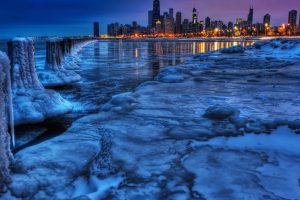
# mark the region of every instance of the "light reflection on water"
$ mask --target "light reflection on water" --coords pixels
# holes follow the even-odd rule
[[[159,72],[162,67],[179,64],[183,62],[188,58],[196,54],[203,53],[211,51],[215,51],[221,48],[226,48],[237,45],[247,46],[253,44],[253,41],[198,41],[129,41],[125,40],[113,41],[104,41],[106,40],[93,43],[84,47],[80,54],[80,61],[81,71],[77,72],[82,76],[82,82],[73,85],[72,87],[56,88],[66,98],[76,103],[76,105],[80,105],[77,110],[88,112],[98,110],[102,104],[110,99],[112,95],[124,92],[131,91],[141,83],[153,79]],[[35,41],[36,55],[36,64],[38,69],[44,67],[46,50],[45,52],[45,41]],[[6,51],[6,41],[0,41],[0,50]]]
[[[28,145],[33,145],[62,133],[71,125],[74,120],[92,113],[100,112],[102,105],[109,100],[114,95],[125,92],[132,91],[140,84],[146,81],[152,80],[159,72],[162,67],[179,64],[183,62],[195,54],[208,52],[235,45],[251,45],[253,41],[239,42],[219,42],[171,41],[150,42],[138,41],[123,41],[101,41],[89,44],[83,48],[79,55],[79,63],[81,70],[77,72],[82,76],[82,81],[71,86],[56,89],[62,96],[73,103],[75,110],[70,114],[50,120],[38,125],[38,127],[46,128],[48,131]],[[46,51],[45,50],[45,42],[36,41],[35,45],[37,70],[44,67]],[[16,129],[17,134],[21,135],[33,130],[34,126],[24,126]],[[6,51],[6,41],[0,41],[0,50]]]
[[[64,96],[73,101],[80,102],[86,110],[99,108],[99,106],[110,99],[112,95],[124,92],[131,91],[141,83],[153,79],[159,72],[162,67],[179,64],[183,62],[188,58],[196,54],[203,53],[211,51],[215,51],[221,48],[230,47],[234,45],[241,45],[245,46],[253,44],[253,41],[237,42],[198,42],[192,41],[168,42],[164,41],[160,42],[141,42],[121,41],[101,41],[85,46],[80,55],[81,60],[79,64],[82,70],[78,73],[82,76],[83,80],[80,84],[75,84],[73,89],[62,90]]]

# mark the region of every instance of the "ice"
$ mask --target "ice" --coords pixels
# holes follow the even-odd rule
[[[61,115],[69,112],[72,110],[72,106],[69,102],[65,100],[57,93],[51,90],[45,90],[39,80],[37,76],[35,64],[34,54],[34,50],[33,41],[29,39],[16,39],[9,42],[8,46],[9,46],[8,50],[11,63],[13,69],[12,70],[13,104],[14,102],[14,120],[16,125],[31,123],[36,123],[44,121],[45,119]]]
[[[205,112],[204,117],[212,119],[221,120],[223,120],[231,117],[235,115],[239,115],[239,111],[236,109],[232,107],[224,105],[216,105],[209,107]]]
[[[13,183],[10,188],[12,194],[18,197],[29,197],[35,199],[51,198],[60,199],[78,198],[129,199],[228,199],[232,200],[299,199],[300,160],[299,143],[299,115],[300,111],[299,82],[300,75],[296,73],[299,67],[298,56],[290,51],[289,57],[276,57],[271,48],[249,48],[242,54],[224,54],[217,52],[199,55],[178,66],[164,68],[153,81],[142,84],[133,91],[113,96],[111,100],[103,106],[101,112],[87,116],[73,123],[71,128],[61,135],[40,144],[24,149],[16,154],[16,169],[13,175]],[[283,44],[279,42],[278,52],[285,54],[286,50],[281,48]],[[170,75],[177,78],[164,78]]]
[[[100,179],[95,176],[91,176],[88,181],[87,179],[83,177],[77,178],[79,179],[74,182],[75,190],[75,191],[73,195],[73,198],[86,196],[87,197],[91,200],[97,200],[102,198],[105,197],[107,191],[112,188],[117,188],[122,181],[123,180],[122,176],[118,176],[110,177],[106,179]]]
[[[9,103],[10,97],[9,98],[10,86],[10,66],[8,58],[4,52],[0,52],[0,197],[1,193],[5,193],[7,190],[7,186],[10,182],[10,178],[9,174],[10,172],[9,168],[12,160],[12,155],[10,150],[11,142],[10,143],[11,137],[14,138],[14,135],[9,136],[8,130],[9,118],[10,112],[9,114],[10,109],[7,108],[11,106]]]
[[[51,39],[46,42],[46,62],[45,67],[44,69],[40,69],[38,73],[39,78],[44,86],[47,87],[53,87],[69,85],[73,83],[78,82],[82,79],[81,78],[76,72],[69,70],[65,70],[64,65],[63,67],[65,53],[64,50],[64,44],[65,46],[64,40],[60,39]]]
[[[74,189],[72,184],[78,177],[83,175],[88,172],[88,164],[90,164],[100,150],[100,135],[93,130],[94,126],[83,120],[82,123],[78,123],[70,128],[66,133],[47,141],[27,148],[20,151],[15,155],[14,174],[12,174],[13,183],[10,185],[11,194],[19,198],[26,197],[30,197],[34,199],[45,199],[49,198],[58,199],[67,199],[71,197]]]
[[[233,46],[229,48],[220,49],[220,52],[226,54],[231,54],[244,53],[244,47],[240,45],[236,46]]]
[[[113,96],[111,100],[101,108],[105,111],[109,111],[111,110],[115,112],[121,113],[123,112],[127,112],[133,108],[136,103],[136,100],[134,96],[132,96],[132,93],[128,92],[129,93],[125,93]]]
[[[296,134],[286,127],[280,127],[271,134],[249,134],[242,136],[230,138],[222,137],[212,139],[206,142],[196,142],[192,145],[194,149],[199,149],[199,153],[193,154],[184,161],[187,168],[197,175],[198,182],[194,189],[199,192],[206,194],[205,198],[221,199],[224,197],[235,199],[240,198],[255,199],[257,194],[253,191],[253,185],[251,190],[245,181],[243,185],[237,185],[239,177],[247,176],[255,178],[258,183],[262,184],[264,190],[269,191],[269,196],[278,195],[277,198],[293,199],[300,196],[299,186],[298,184],[300,169],[299,165],[300,159],[300,152],[299,148],[300,142],[300,136]],[[219,178],[204,187],[203,184],[209,182],[205,179],[210,178],[210,173],[215,173]],[[202,153],[205,149],[209,149],[214,152],[220,152],[214,154],[206,155]],[[247,157],[246,154],[253,154],[252,162],[246,161]],[[242,172],[245,168],[249,171],[249,175],[245,174],[237,174]],[[219,157],[218,154],[224,154],[228,157]],[[235,190],[238,194],[233,194]],[[206,161],[202,159],[211,159]],[[222,172],[223,175],[217,175]],[[226,173],[229,176],[224,176]],[[262,194],[261,199],[264,199]],[[227,164],[230,168],[226,167]],[[200,166],[196,164],[198,162]]]

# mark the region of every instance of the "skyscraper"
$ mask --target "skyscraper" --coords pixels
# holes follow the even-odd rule
[[[233,30],[234,28],[233,22],[229,21],[228,24],[227,28],[230,30]]]
[[[94,21],[93,26],[94,37],[99,37],[100,35],[100,27],[99,22],[95,22]]]
[[[196,8],[193,8],[193,12],[192,17],[193,21],[193,25],[196,25],[198,22],[198,15],[197,17],[198,14]]]
[[[152,27],[153,19],[153,11],[151,10],[149,11],[148,12],[148,27]]]
[[[177,12],[176,15],[175,29],[175,33],[178,34],[180,34],[182,31],[182,27],[181,29],[182,25],[181,27],[182,21],[182,13],[181,12]]]
[[[265,14],[267,15],[264,15],[263,23],[265,27],[269,27],[270,26],[271,18],[270,14]]]
[[[209,17],[206,17],[205,22],[205,29],[206,31],[210,30],[210,25],[211,21]]]
[[[297,24],[296,25],[297,15],[297,11],[295,10],[291,10],[289,13],[288,21],[289,25],[293,28],[295,28]]]
[[[185,33],[183,34],[189,33],[190,28],[189,27],[189,20],[188,19],[184,19],[182,25],[182,33]]]
[[[174,9],[173,8],[169,8],[169,17],[174,19]]]
[[[152,26],[155,27],[156,23],[156,22],[160,21],[160,1],[158,0],[154,0],[153,3],[153,17]]]
[[[168,17],[164,19],[164,33],[167,34],[174,34],[174,20],[168,16]]]
[[[248,21],[248,25],[251,26],[253,25],[253,14],[254,10],[253,7],[250,7],[248,16],[248,20],[246,21]]]

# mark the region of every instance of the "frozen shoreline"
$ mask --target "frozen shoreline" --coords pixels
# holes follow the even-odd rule
[[[255,47],[261,49],[248,49],[245,53],[227,54],[216,52],[199,55],[181,65],[164,68],[154,81],[141,84],[134,92],[116,95],[103,108],[103,112],[80,119],[64,134],[41,144],[22,150],[16,154],[16,164],[11,188],[12,195],[37,199],[51,197],[58,199],[74,197],[74,193],[96,198],[103,197],[135,199],[142,195],[151,199],[197,198],[218,199],[266,199],[294,199],[300,197],[298,184],[300,168],[300,152],[293,147],[300,145],[299,136],[294,133],[300,129],[299,114],[300,110],[299,87],[299,52],[300,41],[295,44],[277,42]],[[221,120],[203,116],[208,108],[218,103],[222,109],[226,108]],[[288,144],[281,144],[283,152],[270,142],[285,140]],[[102,191],[96,183],[112,185]],[[295,131],[285,128],[277,128],[287,125]],[[90,181],[98,176],[101,181]],[[77,190],[85,184],[85,189]],[[273,132],[269,135],[259,134]],[[231,112],[231,108],[239,111]],[[289,147],[290,141],[295,142]],[[30,157],[35,159],[25,159]],[[284,170],[289,167],[289,171]]]

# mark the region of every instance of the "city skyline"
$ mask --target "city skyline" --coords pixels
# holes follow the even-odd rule
[[[104,1],[88,0],[83,2],[78,0],[52,1],[44,1],[28,0],[25,2],[20,0],[16,0],[11,2],[5,2],[0,9],[0,37],[12,37],[18,35],[30,35],[34,36],[41,35],[74,35],[75,32],[78,35],[86,35],[92,33],[90,24],[94,21],[99,21],[101,27],[106,27],[107,24],[116,21],[126,24],[135,21],[142,25],[148,25],[148,12],[152,5],[152,0],[142,1],[132,0],[130,4],[123,0],[113,0],[108,3],[104,3]],[[238,18],[247,19],[248,11],[251,5],[255,8],[253,23],[262,22],[264,15],[268,13],[272,16],[271,25],[279,25],[288,21],[288,12],[293,9],[299,12],[300,6],[300,1],[296,0],[273,0],[271,6],[269,0],[253,0],[249,1],[231,0],[224,1],[214,0],[203,0],[199,1],[193,0],[187,0],[183,2],[178,0],[161,0],[160,12],[168,11],[170,7],[174,9],[174,14],[178,11],[182,12],[182,19],[192,19],[191,12],[194,6],[198,11],[198,20],[204,21],[207,16],[214,20],[223,20],[226,24],[229,20],[234,22]],[[106,33],[106,28],[100,28],[102,34]],[[15,7],[16,2],[19,6]]]

